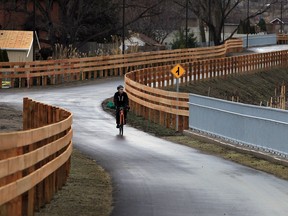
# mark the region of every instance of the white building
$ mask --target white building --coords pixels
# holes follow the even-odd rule
[[[33,32],[31,31],[20,31],[4,30],[0,30],[0,49],[5,50],[7,50],[8,55],[9,59],[9,62],[26,62],[33,61]]]
[[[152,39],[145,35],[140,33],[133,33],[129,38],[125,40],[125,48],[126,50],[133,49],[133,47],[138,49],[138,51],[153,51],[164,50],[165,48],[165,46]],[[122,45],[121,43],[120,49],[122,50]]]

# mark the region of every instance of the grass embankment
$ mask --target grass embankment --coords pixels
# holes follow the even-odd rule
[[[278,85],[288,81],[288,69],[275,69],[271,71],[265,71],[254,74],[246,74],[239,76],[234,75],[230,76],[225,79],[212,79],[195,83],[180,87],[181,92],[191,92],[203,95],[207,95],[210,86],[210,96],[230,100],[232,96],[238,94],[241,102],[259,105],[261,101],[265,102],[266,101],[275,94],[275,87]],[[240,164],[259,170],[272,174],[280,178],[288,180],[288,167],[261,159],[260,159],[255,156],[238,152],[212,143],[199,141],[187,136],[176,133],[172,130],[150,122],[130,112],[128,119],[128,124],[139,129],[157,136],[172,142],[188,146],[199,150],[204,153],[214,155]],[[114,110],[108,109],[105,105],[110,99],[103,102],[103,107],[107,112],[114,113]],[[174,87],[168,90],[174,91]]]
[[[283,82],[288,83],[288,68],[283,69],[274,69],[270,71],[264,71],[252,74],[234,75],[227,76],[227,78],[218,78],[206,80],[201,81],[186,85],[180,85],[180,91],[183,92],[193,93],[202,95],[207,96],[208,94],[212,97],[228,100],[232,100],[232,96],[239,96],[239,102],[250,104],[259,105],[261,101],[265,104],[271,97],[275,96],[275,88],[278,88]],[[167,88],[168,90],[175,91],[175,88]]]
[[[6,132],[17,131],[22,130],[22,114],[21,112],[10,107],[6,105],[2,104],[0,104],[0,132]]]
[[[38,216],[80,216],[78,215],[92,216],[96,215],[103,216],[109,216],[112,210],[112,185],[110,177],[101,167],[96,164],[96,162],[88,158],[77,150],[73,149],[72,160],[71,173],[65,186],[61,190],[57,192],[50,204],[48,204],[35,215]]]

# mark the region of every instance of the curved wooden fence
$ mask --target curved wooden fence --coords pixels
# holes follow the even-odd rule
[[[175,92],[162,90],[157,88],[170,86],[174,86],[174,79],[170,72],[171,66],[164,66],[160,67],[138,70],[126,74],[125,79],[125,87],[126,91],[129,95],[131,107],[134,112],[138,115],[140,115],[150,120],[155,123],[163,125],[169,128],[176,128],[176,115],[180,116],[179,117],[179,130],[182,130],[188,126],[189,109],[188,104],[188,93],[177,93]]]
[[[189,115],[188,110],[188,93],[179,93],[167,91],[160,88],[175,86],[175,80],[170,71],[175,65],[168,65],[159,67],[142,69],[133,71],[125,75],[125,84],[126,90],[129,95],[131,102],[131,106],[134,112],[154,122],[170,128],[176,129],[176,116],[179,115],[179,130],[188,129],[188,119]],[[263,53],[223,58],[210,59],[206,60],[200,60],[182,64],[186,71],[183,77],[179,80],[182,85],[188,84],[211,78],[224,77],[234,74],[240,74],[254,72],[265,69],[269,69],[275,67],[280,67],[287,66],[288,62],[288,50],[282,51],[267,53]]]
[[[241,51],[242,49],[242,40],[236,39],[231,39],[221,46],[213,47],[172,50],[153,52],[136,53],[132,54],[106,56],[86,58],[76,59],[54,60],[32,62],[10,63],[0,63],[0,89],[2,86],[2,80],[8,80],[12,83],[10,87],[21,87],[42,86],[58,84],[79,80],[94,79],[111,76],[121,76],[126,72],[142,68],[153,67],[178,63],[185,63],[201,59],[205,59],[219,57],[224,57],[227,53]]]
[[[72,151],[72,114],[65,110],[40,103],[25,98],[23,109],[23,131],[8,133],[0,133],[0,215],[14,216],[23,215],[33,215],[35,210],[37,210],[45,204],[50,202],[53,196],[65,183],[69,174],[70,166],[70,158]]]

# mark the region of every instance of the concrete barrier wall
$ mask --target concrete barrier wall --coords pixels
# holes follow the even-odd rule
[[[248,46],[250,47],[259,46],[263,46],[276,45],[277,43],[277,35],[275,34],[270,34],[268,35],[249,35],[248,40]],[[243,41],[243,47],[246,47],[247,43],[247,39],[246,35],[242,37]]]
[[[287,111],[255,106],[242,104],[191,94],[189,98],[189,128],[228,140],[233,142],[263,149],[271,152],[275,152],[283,155],[288,156],[288,113]]]

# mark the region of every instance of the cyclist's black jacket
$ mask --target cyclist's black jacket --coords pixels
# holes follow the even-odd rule
[[[129,100],[128,96],[126,92],[124,92],[121,94],[118,92],[116,92],[114,96],[114,103],[116,107],[125,107],[129,106]]]

